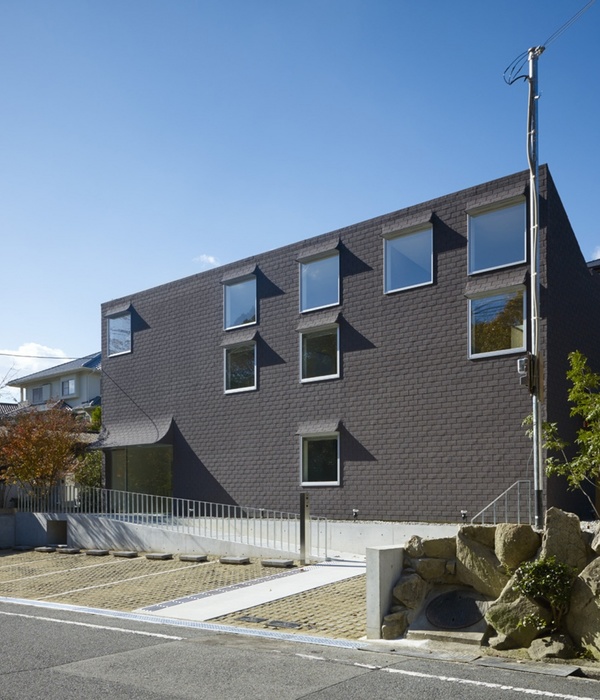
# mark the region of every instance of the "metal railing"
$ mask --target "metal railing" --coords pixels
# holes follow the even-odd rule
[[[471,519],[472,524],[479,522],[483,524],[497,524],[498,522],[524,524],[522,523],[532,524],[533,518],[532,486],[530,480],[519,480],[513,484]]]
[[[296,555],[300,554],[300,514],[268,509],[216,503],[66,484],[56,486],[51,489],[20,489],[16,498],[17,509],[23,512],[36,512],[92,515],[135,525],[148,526],[183,534],[255,546]],[[312,558],[327,559],[327,518],[311,516],[310,538]]]

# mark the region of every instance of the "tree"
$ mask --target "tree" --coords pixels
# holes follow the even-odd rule
[[[555,475],[564,477],[571,488],[581,490],[588,500],[597,517],[600,516],[585,486],[595,486],[600,476],[600,376],[591,370],[586,357],[580,351],[573,351],[568,356],[570,366],[566,376],[571,383],[567,396],[571,404],[570,415],[582,419],[574,443],[576,450],[575,456],[570,460],[567,455],[569,444],[560,437],[557,423],[544,423],[543,428],[544,447],[551,453],[546,460],[546,470],[548,475]]]
[[[82,487],[94,488],[98,488],[102,486],[102,452],[99,450],[91,450],[86,452],[78,458],[77,463],[73,471],[73,477],[76,483]]]
[[[23,412],[7,420],[0,434],[0,463],[4,468],[2,477],[5,482],[19,485],[23,487],[39,487],[49,489],[73,470],[77,463],[77,455],[81,448],[80,436],[84,428],[80,419],[67,410],[58,408],[49,408],[43,411],[29,411]]]

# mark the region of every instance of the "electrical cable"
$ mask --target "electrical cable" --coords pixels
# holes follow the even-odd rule
[[[527,80],[529,75],[520,72],[528,60],[529,51],[525,51],[517,56],[505,70],[503,74],[504,79],[507,84],[511,85],[519,79]],[[535,47],[541,52],[546,48],[561,35],[571,26],[594,4],[595,0],[589,0],[589,2],[552,34],[548,38],[541,46]]]

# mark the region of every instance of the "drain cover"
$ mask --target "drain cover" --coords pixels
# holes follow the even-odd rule
[[[476,624],[482,619],[485,611],[486,603],[485,599],[475,591],[459,590],[453,590],[440,595],[430,602],[426,609],[426,617],[430,624],[442,630],[450,630],[463,629]]]

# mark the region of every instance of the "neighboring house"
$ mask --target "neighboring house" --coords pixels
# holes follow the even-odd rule
[[[5,416],[9,415],[13,413],[19,409],[19,404],[17,403],[0,402],[0,419]]]
[[[333,518],[379,519],[457,521],[463,508],[471,517],[514,482],[532,477],[531,446],[521,422],[531,411],[531,396],[519,380],[517,359],[527,354],[529,341],[528,172],[522,172],[103,304],[103,443],[109,487],[167,494],[191,499],[297,511],[300,492],[310,492],[312,512]],[[540,168],[541,351],[545,361],[544,417],[572,430],[566,398],[567,353],[579,348],[600,371],[600,325],[593,320],[600,307],[600,279],[589,272],[546,165]],[[543,485],[547,503],[582,511],[584,501],[567,492],[562,482],[551,480]]]
[[[101,387],[101,353],[97,352],[79,359],[64,363],[54,367],[12,380],[7,386],[21,388],[21,405],[37,407],[42,410],[51,402],[61,401],[72,409],[91,411],[95,406],[100,405]]]

